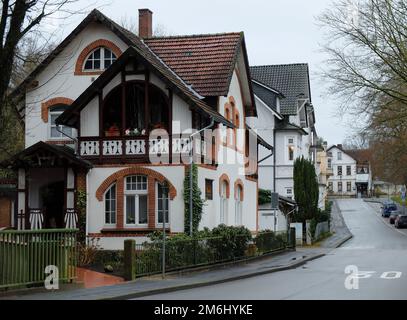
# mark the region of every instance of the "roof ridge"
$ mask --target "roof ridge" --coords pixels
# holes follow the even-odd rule
[[[143,39],[146,41],[154,40],[177,39],[200,38],[199,37],[219,36],[232,35],[241,35],[242,31],[238,32],[233,32],[213,33],[200,34],[182,35],[177,35],[152,37]]]
[[[249,68],[257,68],[266,67],[283,66],[300,66],[298,65],[305,66],[309,66],[309,63],[307,62],[304,63],[295,63],[279,64],[262,65],[249,66],[251,67]]]

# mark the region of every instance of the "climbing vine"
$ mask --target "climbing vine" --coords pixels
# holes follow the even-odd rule
[[[86,192],[82,191],[77,191],[77,201],[76,206],[77,204],[78,222],[78,228],[79,230],[77,239],[79,243],[85,243],[86,241]]]
[[[198,169],[195,163],[192,167],[192,181],[193,179],[192,188],[192,200],[193,206],[192,229],[192,233],[196,234],[202,217],[203,205],[204,203],[201,196],[202,193],[198,185]],[[184,229],[185,233],[189,234],[190,230],[190,214],[189,210],[190,192],[190,170],[188,170],[185,177],[184,182]]]

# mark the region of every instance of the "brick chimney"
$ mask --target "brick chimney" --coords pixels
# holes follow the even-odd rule
[[[152,36],[152,18],[153,12],[148,9],[139,9],[139,37],[142,38],[151,38]]]

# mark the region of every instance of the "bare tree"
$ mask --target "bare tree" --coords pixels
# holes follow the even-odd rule
[[[407,76],[407,2],[403,0],[399,1],[389,0],[360,0],[358,7],[350,0],[336,0],[331,8],[325,11],[318,19],[327,36],[323,49],[329,58],[326,62],[326,67],[323,72],[324,78],[330,80],[329,92],[342,100],[344,110],[356,113],[363,112],[371,115],[378,110],[393,110],[393,102],[398,101],[398,117],[407,117],[407,92],[406,88]]]

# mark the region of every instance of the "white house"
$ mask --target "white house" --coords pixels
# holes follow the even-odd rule
[[[60,228],[76,226],[78,195],[86,194],[86,232],[89,237],[98,237],[104,250],[122,248],[124,239],[133,238],[139,242],[145,240],[145,236],[155,230],[162,230],[164,221],[169,234],[184,232],[184,182],[189,163],[191,133],[205,128],[220,129],[207,140],[200,139],[201,133],[194,136],[194,160],[198,165],[198,183],[206,201],[200,227],[212,228],[221,223],[245,226],[255,233],[258,229],[257,202],[257,142],[272,150],[270,145],[259,137],[255,141],[255,154],[249,153],[249,144],[253,136],[246,128],[246,118],[257,116],[243,33],[163,37],[152,37],[152,11],[143,8],[139,13],[139,37],[123,28],[95,9],[80,24],[13,93],[12,97],[22,94],[26,97],[21,111],[26,127],[26,149],[1,165],[18,171],[18,191],[14,213],[17,228]]]
[[[275,153],[259,164],[259,187],[280,194],[280,200],[286,204],[294,199],[294,191],[293,170],[295,158],[303,157],[316,163],[316,146],[315,113],[312,105],[309,75],[309,69],[307,64],[290,64],[288,65],[271,65],[250,67],[258,115],[258,118],[250,118],[249,123],[251,127],[255,128],[262,137],[275,148]],[[259,162],[271,153],[262,147],[259,153]],[[285,219],[284,215],[280,212],[276,223],[280,226],[286,226],[285,222],[278,222]],[[261,215],[271,216],[267,210],[260,210],[260,221],[268,220]],[[269,228],[269,222],[266,226],[260,224],[260,228]],[[289,207],[293,208],[294,204]]]
[[[345,150],[341,144],[332,146],[327,150],[328,162],[328,168],[333,170],[333,175],[328,178],[328,190],[329,194],[334,196],[355,197],[364,197],[369,196],[372,188],[372,175],[369,161],[364,154],[366,150]]]

